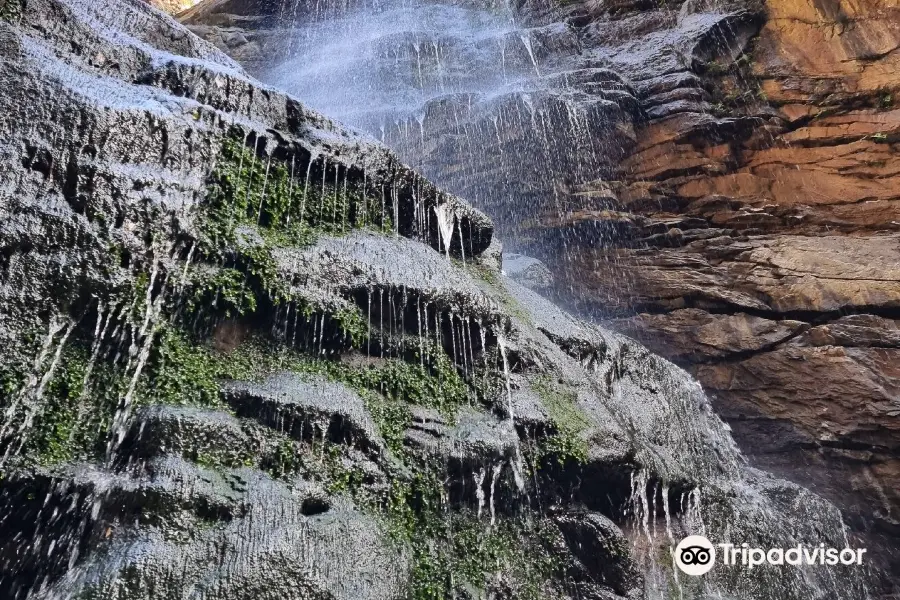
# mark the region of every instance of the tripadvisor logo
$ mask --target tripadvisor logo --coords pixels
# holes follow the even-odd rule
[[[711,570],[715,562],[715,549],[710,541],[704,536],[693,535],[685,538],[679,543],[675,550],[674,557],[675,563],[681,571],[689,575],[696,576],[702,575]]]
[[[802,544],[787,549],[779,548],[764,549],[751,547],[746,543],[738,545],[727,543],[713,544],[705,536],[692,535],[683,539],[674,550],[674,562],[681,571],[691,576],[700,576],[710,571],[716,563],[717,549],[723,566],[739,566],[748,570],[763,565],[824,565],[828,566],[862,564],[862,558],[867,549],[837,548],[826,548],[824,543],[814,546],[806,546]]]

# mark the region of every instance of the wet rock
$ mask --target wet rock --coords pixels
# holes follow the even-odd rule
[[[276,430],[284,432],[297,439],[304,440],[323,438],[376,453],[383,447],[383,441],[360,396],[343,385],[318,378],[306,377],[292,373],[282,373],[268,377],[263,383],[231,382],[222,387],[223,398],[240,416],[253,418]]]
[[[225,463],[238,464],[247,457],[260,452],[261,444],[259,440],[254,444],[238,419],[226,413],[189,407],[154,406],[142,409],[134,415],[134,424],[127,443],[133,445],[133,456],[154,456],[160,453],[192,454],[196,457],[203,456],[213,456]]]
[[[569,513],[556,516],[554,520],[562,532],[565,540],[578,562],[581,572],[576,575],[589,581],[611,589],[617,597],[640,598],[643,593],[643,581],[637,565],[630,559],[628,549],[629,541],[618,527],[612,521],[600,514],[594,513]]]
[[[301,250],[291,249],[276,252],[276,259],[286,279],[293,282],[293,291],[305,297],[326,300],[338,294],[355,297],[373,323],[391,328],[397,319],[409,332],[421,334],[423,328],[435,328],[434,322],[427,322],[427,315],[436,312],[463,319],[471,325],[499,320],[498,304],[482,292],[465,272],[456,268],[447,258],[420,244],[410,242],[402,238],[360,232],[337,238],[323,238],[313,247]]]
[[[661,560],[674,538],[703,527],[717,540],[740,534],[768,544],[845,543],[840,515],[830,504],[801,489],[745,469],[726,429],[688,374],[629,339],[577,319],[499,273],[500,249],[487,216],[421,178],[383,147],[319,115],[289,95],[256,82],[229,58],[140,2],[33,0],[15,25],[1,22],[3,109],[14,129],[0,144],[7,179],[1,187],[2,342],[26,369],[22,385],[4,370],[0,509],[0,585],[11,597],[208,598],[399,598],[427,586],[430,596],[459,589],[513,597],[566,588],[565,576],[551,565],[569,564],[582,579],[576,595],[635,596],[634,564],[640,565],[648,595],[675,592],[670,565]],[[603,15],[612,31],[603,51],[570,58],[593,33],[545,22],[484,38],[480,50],[522,46],[510,64],[529,84],[494,95],[444,93],[428,99],[425,119],[460,158],[467,150],[450,124],[458,117],[491,142],[476,148],[488,166],[477,184],[499,186],[521,144],[545,144],[526,161],[525,191],[543,197],[559,183],[539,176],[548,156],[577,176],[559,195],[608,173],[632,142],[640,92],[637,59],[662,71],[650,88],[666,88],[699,62],[730,55],[746,34],[742,11],[704,12],[653,9],[645,19],[617,18],[634,7],[625,2]],[[208,247],[218,232],[200,218],[224,177],[210,177],[227,140],[242,147],[257,173],[309,172],[307,179],[285,174],[280,183],[343,182],[384,203],[380,229],[284,241],[291,231],[267,229],[260,211],[220,247]],[[620,218],[618,227],[653,240],[665,235],[673,255],[697,243],[721,261],[754,257],[761,287],[773,271],[809,267],[811,248],[788,260],[783,245],[763,246],[718,226],[701,228],[696,219]],[[788,600],[819,594],[861,599],[864,574],[748,573],[737,581],[707,578],[698,594],[752,598],[757,590]],[[207,307],[186,284],[194,260],[199,275],[213,275],[213,302],[254,293],[236,314],[214,315],[212,332],[230,325],[244,332],[231,344],[213,344],[206,329],[192,326]],[[678,144],[703,135],[750,137],[759,117],[724,119],[680,113]],[[352,308],[353,340],[326,351],[285,334],[288,307],[304,333],[321,338],[325,320]],[[275,28],[274,3],[211,2],[229,16],[211,27]],[[557,526],[564,541],[548,549],[528,525],[546,512],[604,513]],[[584,543],[604,554],[623,536],[631,542],[630,557],[611,557],[609,572],[584,550]],[[598,213],[629,190],[609,184],[586,196]],[[840,306],[850,292],[839,281],[848,271],[832,262],[834,285],[820,295]],[[847,334],[839,328],[793,339],[802,351],[819,350],[816,341]],[[166,402],[204,405],[138,407],[167,376]],[[289,369],[322,373],[338,369],[367,393]],[[87,425],[100,430],[83,454],[66,454]],[[390,363],[392,394],[363,378]],[[605,51],[640,43],[647,51],[624,63]],[[406,60],[417,51],[403,31],[378,47],[400,47]],[[745,287],[732,296],[763,312],[767,299]],[[253,36],[231,30],[221,40],[237,49],[253,43]],[[784,305],[814,288],[799,276]],[[547,76],[571,73],[546,85],[535,56],[553,67]],[[416,403],[440,406],[453,391],[452,406],[438,414]],[[468,50],[449,29],[443,47]],[[227,263],[240,280],[219,287]],[[420,329],[419,304],[436,327]],[[297,318],[298,308],[317,316],[319,325]],[[612,130],[619,136],[615,148],[600,145]],[[696,47],[694,35],[715,48]],[[425,149],[426,159],[446,149]]]
[[[203,513],[199,524],[178,534],[166,520],[159,526],[109,522],[104,496],[116,495],[115,487],[95,490],[100,509],[99,519],[94,525],[103,541],[102,550],[70,572],[56,585],[42,591],[40,598],[64,598],[76,593],[116,598],[169,598],[191,588],[201,597],[234,598],[262,597],[295,598],[390,598],[398,593],[403,560],[387,546],[378,525],[347,504],[337,503],[325,510],[309,511],[314,490],[293,489],[248,469],[220,473],[203,470],[191,464],[170,459],[153,465],[150,474],[137,483],[136,491],[163,487],[174,493],[197,499],[208,496],[212,502],[222,499],[239,510],[226,519]],[[140,534],[141,543],[134,543],[134,534]],[[144,513],[145,522],[154,515]]]
[[[662,353],[687,364],[725,358],[733,358],[767,350],[800,334],[809,327],[805,322],[786,319],[777,321],[745,314],[717,315],[698,309],[679,309],[664,315],[642,314],[636,317],[608,322],[610,327],[639,339],[655,352]],[[665,342],[658,336],[649,334],[650,331],[665,331]]]
[[[546,266],[538,260],[521,254],[510,253],[503,256],[503,272],[507,276],[527,287],[538,290],[547,288],[551,286],[553,282],[553,278],[552,274]]]
[[[685,373],[652,355],[644,348],[625,338],[574,319],[535,293],[508,281],[505,285],[539,332],[530,342],[541,351],[541,363],[553,365],[551,373],[557,373],[560,379],[551,385],[560,388],[569,385],[575,394],[575,407],[587,422],[583,435],[589,440],[588,455],[594,459],[599,469],[619,461],[633,461],[667,481],[690,481],[699,473],[719,473],[732,471],[737,466],[732,462],[733,444],[725,435],[715,434],[718,420],[701,390]],[[547,415],[547,398],[542,398],[540,411]],[[683,414],[691,414],[691,420],[684,419]]]
[[[467,467],[490,465],[495,462],[501,462],[514,458],[518,447],[518,438],[512,423],[481,412],[465,409],[457,416],[454,423],[450,424],[436,412],[420,408],[413,411],[411,428],[406,431],[406,443],[416,444],[428,453],[442,456],[443,460],[451,459],[470,462]]]

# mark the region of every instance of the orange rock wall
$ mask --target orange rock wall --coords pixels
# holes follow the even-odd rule
[[[648,121],[637,130],[638,148],[623,164],[619,181],[581,187],[585,198],[601,192],[616,197],[619,211],[602,217],[626,233],[549,259],[578,303],[692,371],[709,391],[751,462],[818,490],[842,507],[883,568],[900,574],[900,354],[900,0],[766,0],[762,28],[736,63],[694,69],[705,83],[708,111],[687,111]],[[587,210],[566,216],[566,227],[598,219],[598,213]]]

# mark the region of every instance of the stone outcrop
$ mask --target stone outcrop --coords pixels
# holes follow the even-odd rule
[[[646,119],[637,131],[638,146],[622,164],[617,180],[580,186],[574,194],[607,199],[606,214],[583,207],[543,220],[569,247],[567,255],[554,254],[552,242],[542,247],[554,272],[579,306],[689,369],[701,381],[752,463],[822,492],[843,507],[853,528],[866,533],[871,547],[888,570],[898,572],[897,537],[900,533],[900,435],[896,418],[900,411],[900,350],[896,334],[900,319],[900,127],[898,63],[900,59],[900,9],[890,3],[768,0],[753,20],[753,36],[705,44],[705,52],[674,74],[644,70],[639,88]],[[649,16],[627,8],[596,16],[596,35]],[[676,19],[676,8],[651,11],[659,18],[683,22],[694,3],[684,3]],[[589,242],[600,237],[603,248]]]
[[[160,600],[182,597],[240,599],[553,598],[729,597],[750,599],[867,598],[870,572],[865,568],[721,570],[685,585],[676,576],[669,554],[672,543],[690,531],[762,547],[848,543],[836,506],[804,488],[747,467],[703,391],[688,373],[620,334],[577,319],[501,273],[502,251],[484,214],[405,167],[393,153],[251,77],[235,62],[141,0],[27,0],[0,18],[0,162],[0,344],[5,350],[0,372],[0,593],[6,598]],[[819,340],[843,339],[862,323],[852,320],[813,335]]]
[[[199,0],[149,0],[150,4],[163,11],[172,15],[176,15],[198,4]]]
[[[625,0],[612,2],[522,2],[516,6],[521,29],[497,42],[522,88],[491,95],[464,79],[457,86],[469,92],[444,95],[421,83],[427,99],[415,115],[367,113],[356,124],[380,137],[439,183],[470,198],[494,217],[507,244],[544,260],[555,280],[556,298],[636,338],[691,371],[707,389],[751,463],[820,491],[843,508],[853,529],[864,534],[873,556],[887,572],[898,572],[900,437],[897,430],[900,305],[900,64],[900,10],[893,1],[777,0],[734,2]],[[265,64],[291,60],[278,54],[279,28],[271,9],[233,0],[202,5],[184,19],[193,29],[264,76],[278,78]],[[407,62],[411,73],[423,59],[414,40],[392,41],[407,54],[390,54],[392,64]],[[510,275],[544,290],[549,277],[522,274],[519,263],[510,262]],[[433,43],[451,60],[459,40],[442,30]],[[325,19],[345,9],[327,3],[323,12],[293,14],[302,20]],[[528,53],[507,41],[528,40]],[[884,594],[897,593],[896,583],[885,583]]]

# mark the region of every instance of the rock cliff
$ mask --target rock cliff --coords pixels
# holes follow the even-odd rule
[[[356,103],[346,117],[375,135],[440,184],[470,199],[492,216],[507,245],[543,259],[557,279],[553,297],[640,341],[689,370],[704,386],[751,463],[816,490],[839,505],[888,571],[900,572],[900,479],[900,378],[900,152],[900,7],[891,1],[781,0],[738,2],[616,0],[603,2],[519,2],[514,9],[519,29],[490,29],[478,46],[500,48],[493,57],[470,51],[472,41],[449,26],[431,39],[414,25],[398,25],[407,52],[365,60],[376,73],[381,63],[419,65],[419,81],[390,86],[390,93],[423,92],[412,110],[387,114]],[[298,64],[282,53],[284,31],[262,6],[235,1],[203,4],[185,17],[189,25],[268,79],[292,82],[287,73],[265,68],[268,63]],[[501,63],[516,85],[484,87],[485,75]],[[464,64],[467,70],[450,93],[432,72],[452,73]]]
[[[591,235],[566,238],[573,250],[563,256],[543,248],[580,305],[685,367],[701,381],[751,463],[806,485],[839,503],[855,529],[866,532],[881,558],[897,573],[900,497],[898,338],[900,310],[900,95],[900,8],[895,3],[768,0],[743,19],[750,31],[708,44],[677,75],[661,74],[644,80],[641,100],[646,116],[636,131],[636,146],[613,181],[581,187],[576,193],[607,196],[613,213],[598,220],[614,229],[600,250],[590,243]],[[593,16],[596,35],[649,16],[634,6]],[[675,17],[676,6],[650,11],[678,27],[693,4],[685,3]],[[590,211],[566,213],[564,223],[598,222]]]
[[[253,79],[230,58],[140,0],[7,0],[0,11],[0,162],[0,338],[6,359],[0,370],[0,593],[7,598],[167,599],[605,598],[729,597],[753,599],[867,598],[867,568],[719,570],[702,579],[683,581],[672,567],[671,544],[689,531],[764,547],[850,543],[835,505],[803,488],[747,466],[699,385],[684,371],[624,336],[573,317],[500,273],[501,250],[488,217],[407,167],[385,148],[309,109],[295,97]]]

